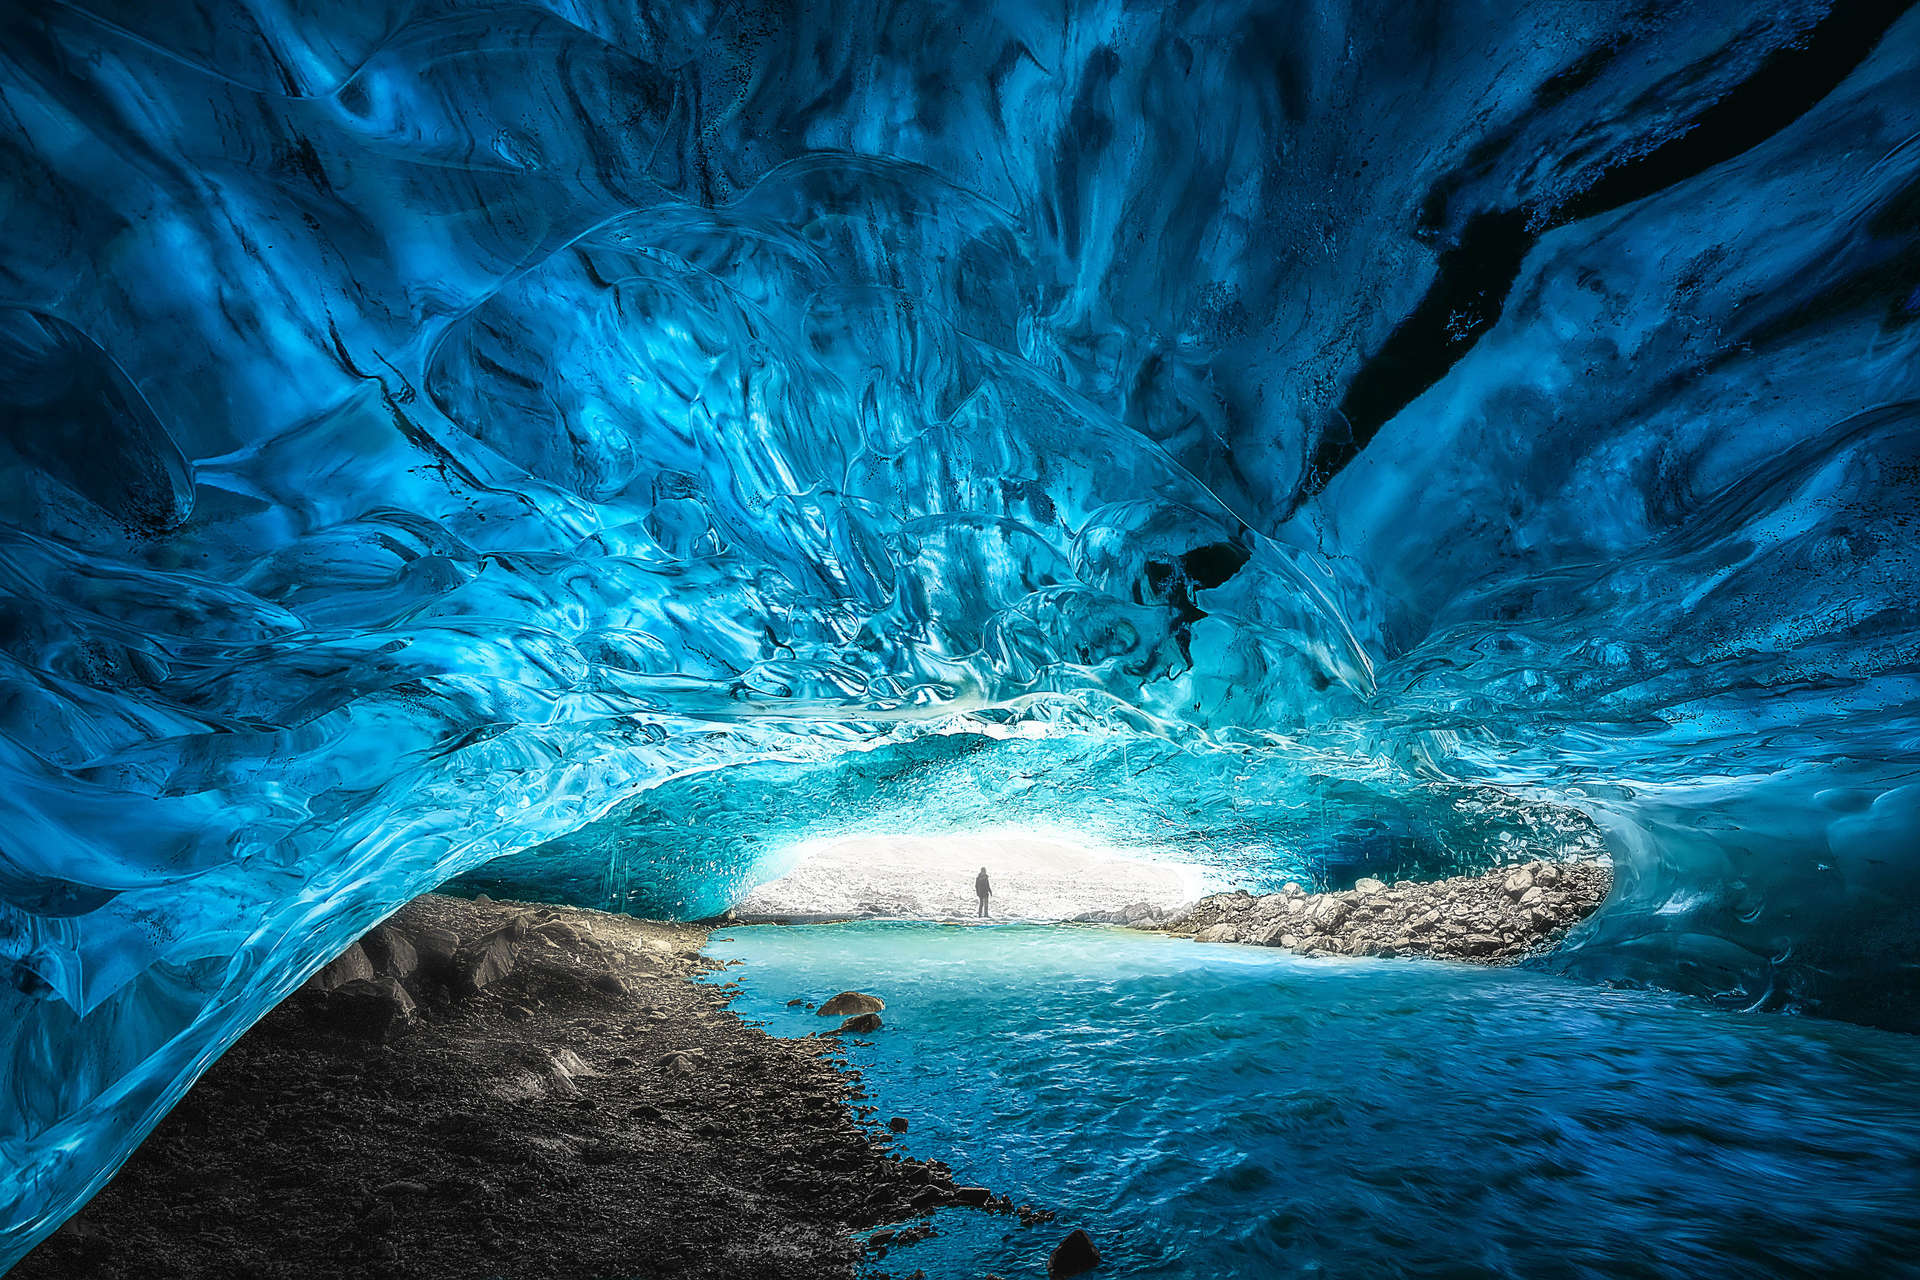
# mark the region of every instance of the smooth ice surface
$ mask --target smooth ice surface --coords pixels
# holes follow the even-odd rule
[[[1308,961],[1263,949],[1204,945],[1098,927],[853,924],[732,929],[709,944],[709,954],[746,961],[724,975],[745,989],[733,1007],[785,1036],[817,1032],[824,1020],[784,1002],[854,988],[885,998],[884,1029],[848,1051],[880,1113],[909,1118],[904,1150],[949,1160],[957,1179],[1059,1211],[1059,1223],[1023,1230],[1011,1219],[952,1211],[938,1216],[939,1236],[889,1257],[888,1270],[959,1276],[1043,1277],[1047,1250],[1071,1227],[1087,1229],[1107,1256],[1101,1276],[1268,1277],[1763,1277],[1912,1274],[1920,1233],[1920,1038],[1834,1023],[1730,1013],[1660,993],[1603,990],[1536,973],[1448,964],[1365,960]]]
[[[1431,873],[1559,852],[1617,858],[1616,894],[1560,962],[1745,1004],[1915,1026],[1920,793],[1914,477],[1920,474],[1920,18],[1900,0],[1670,5],[1621,1],[818,4],[379,0],[0,0],[0,1157],[0,1262],[55,1225],[243,1027],[394,904],[459,872],[538,895],[702,915],[739,898],[798,840],[1030,824],[1181,859],[1246,882]]]

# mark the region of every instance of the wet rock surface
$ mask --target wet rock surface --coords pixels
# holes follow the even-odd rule
[[[875,996],[858,992],[842,992],[832,997],[820,1005],[817,1011],[819,1016],[851,1016],[881,1013],[885,1007],[884,1001]]]
[[[1062,1280],[1087,1273],[1100,1265],[1101,1255],[1085,1231],[1075,1229],[1054,1249],[1048,1260],[1048,1275],[1051,1280]]]
[[[1074,917],[1074,922],[1114,924],[1146,930],[1154,930],[1164,927],[1172,915],[1178,913],[1181,908],[1169,908],[1150,902],[1138,901],[1113,910],[1087,912]]]
[[[728,1013],[729,988],[688,981],[716,966],[699,953],[707,930],[574,909],[429,896],[409,904],[260,1022],[203,1077],[101,1194],[10,1273],[17,1280],[156,1277],[361,1278],[435,1277],[852,1277],[863,1262],[929,1233],[926,1213],[975,1200],[943,1164],[895,1156],[887,1132],[858,1122],[859,1080],[839,1063],[839,1039],[777,1040]],[[902,1222],[879,1247],[851,1233]]]
[[[1203,941],[1284,947],[1302,955],[1409,956],[1498,964],[1511,963],[1556,943],[1568,927],[1595,911],[1611,889],[1611,868],[1595,863],[1534,862],[1474,876],[1388,885],[1376,879],[1361,879],[1353,890],[1309,894],[1293,883],[1276,893],[1257,896],[1241,891],[1209,896],[1153,927]]]

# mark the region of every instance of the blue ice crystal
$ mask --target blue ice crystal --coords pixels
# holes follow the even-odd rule
[[[0,12],[0,1028],[0,1266],[69,1214],[221,1049],[351,937],[411,895],[476,868],[535,893],[701,913],[725,905],[794,839],[839,830],[941,830],[1012,818],[1078,829],[1261,878],[1437,873],[1531,855],[1610,850],[1617,892],[1556,964],[1753,1004],[1915,1026],[1920,808],[1920,18],[1898,0],[1647,6],[1622,0],[1492,0],[1484,5],[1064,2],[751,5],[598,0],[4,0]]]

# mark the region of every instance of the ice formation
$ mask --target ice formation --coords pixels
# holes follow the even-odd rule
[[[1915,530],[1920,508],[1920,16],[1891,0],[1668,6],[1605,0],[1420,4],[745,4],[551,0],[479,8],[432,0],[14,0],[0,8],[0,494],[0,808],[0,1265],[59,1223],[232,1038],[358,931],[413,894],[478,867],[536,892],[707,911],[741,893],[782,843],[846,831],[936,831],[1027,820],[1186,855],[1236,877],[1436,872],[1518,851],[1611,849],[1620,885],[1562,963],[1751,1003],[1913,1026],[1920,799]]]

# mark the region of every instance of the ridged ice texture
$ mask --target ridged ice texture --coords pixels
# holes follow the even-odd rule
[[[371,0],[12,0],[0,9],[0,502],[0,966],[0,1264],[57,1224],[224,1045],[342,943],[402,899],[492,858],[535,890],[714,906],[794,834],[1028,820],[1229,861],[1252,876],[1488,861],[1508,846],[1613,849],[1621,886],[1568,961],[1595,973],[1911,1026],[1920,811],[1914,545],[1920,468],[1920,19],[1892,0],[1667,6],[1604,0],[1456,5],[526,4],[484,8]]]

